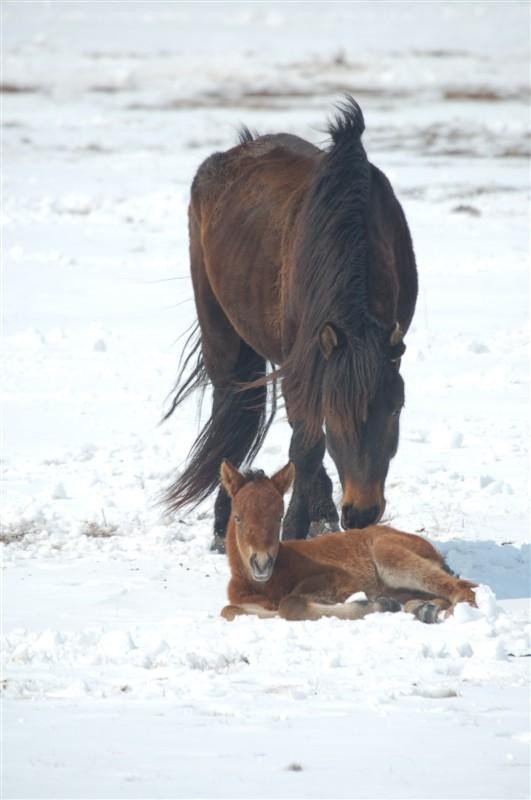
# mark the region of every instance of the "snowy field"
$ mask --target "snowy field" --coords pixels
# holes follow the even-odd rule
[[[493,798],[529,798],[529,721],[528,350],[529,203],[528,148],[529,5],[525,3],[306,3],[12,2],[3,3],[2,192],[4,472],[2,486],[3,608],[3,798]],[[198,427],[195,401],[162,427],[158,424],[176,373],[183,332],[195,317],[188,271],[186,213],[190,181],[202,158],[232,145],[241,121],[262,132],[288,131],[318,142],[333,102],[348,89],[364,107],[368,156],[389,176],[407,214],[419,265],[420,296],[402,367],[407,393],[399,451],[387,479],[387,521],[405,530],[422,532],[440,547],[456,571],[481,583],[478,611],[461,607],[454,618],[432,627],[404,615],[373,615],[356,623],[330,619],[304,623],[241,618],[230,624],[219,618],[227,582],[225,557],[209,554],[213,502],[169,520],[157,504],[158,494],[185,459]],[[255,464],[272,471],[287,462],[289,429],[281,412]]]

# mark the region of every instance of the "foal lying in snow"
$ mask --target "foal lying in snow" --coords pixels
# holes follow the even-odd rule
[[[291,462],[269,479],[261,471],[244,475],[225,460],[221,467],[221,481],[233,501],[226,539],[226,548],[231,569],[231,578],[228,588],[229,605],[224,607],[221,614],[228,621],[241,614],[253,614],[262,617],[278,616],[291,620],[317,619],[324,616],[357,619],[375,611],[408,611],[424,622],[436,622],[460,602],[476,605],[473,589],[476,584],[455,577],[432,545],[421,537],[380,525],[323,535],[315,539],[280,542],[280,529],[284,509],[283,496],[290,486],[295,475]],[[355,592],[364,592],[369,600],[344,603]]]

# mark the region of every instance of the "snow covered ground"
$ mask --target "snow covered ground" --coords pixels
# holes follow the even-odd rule
[[[25,3],[3,4],[2,194],[4,471],[2,485],[3,602],[3,793],[6,798],[302,797],[329,798],[524,798],[529,796],[529,711],[528,364],[529,182],[527,169],[529,6],[523,3],[207,3],[111,2]],[[186,212],[190,180],[204,156],[232,145],[240,121],[263,132],[286,130],[322,143],[325,118],[341,90],[351,90],[365,109],[369,157],[390,177],[410,222],[420,271],[420,297],[403,367],[407,390],[400,448],[387,480],[388,522],[431,537],[459,573],[482,583],[478,607],[436,626],[425,626],[406,615],[375,615],[352,624],[330,619],[307,624],[244,618],[228,624],[217,616],[226,596],[227,569],[224,558],[208,553],[213,503],[169,520],[155,501],[198,432],[195,402],[162,427],[157,424],[176,373],[182,333],[195,317],[188,274]],[[271,471],[286,462],[290,430],[281,413],[256,463]]]

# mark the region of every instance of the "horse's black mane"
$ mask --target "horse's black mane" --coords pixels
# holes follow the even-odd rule
[[[245,144],[254,141],[258,135],[256,131],[254,133],[245,125],[243,124],[238,127],[238,138],[239,144]]]
[[[303,417],[309,436],[317,436],[325,419],[336,419],[343,430],[357,431],[367,414],[367,408],[378,387],[383,357],[382,340],[386,328],[370,314],[368,306],[368,208],[371,185],[371,167],[360,139],[365,127],[361,107],[348,95],[337,108],[337,114],[329,124],[328,131],[332,141],[317,170],[298,223],[301,231],[294,269],[293,293],[290,299],[290,314],[299,321],[293,346],[283,367],[284,385],[293,417]],[[327,360],[320,347],[319,335],[325,325],[331,325],[336,332],[339,345]]]

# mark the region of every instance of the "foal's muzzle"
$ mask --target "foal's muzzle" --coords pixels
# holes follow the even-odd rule
[[[269,554],[265,554],[259,555],[255,553],[250,557],[250,566],[253,579],[259,582],[265,582],[271,577],[273,570],[274,562],[273,557]]]

